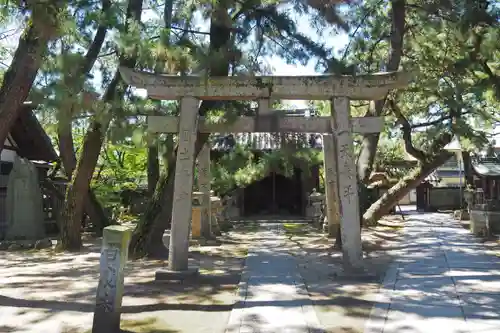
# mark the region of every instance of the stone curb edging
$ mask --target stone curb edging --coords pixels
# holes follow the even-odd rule
[[[382,284],[379,289],[377,295],[375,303],[372,307],[370,314],[364,328],[363,333],[383,333],[385,324],[390,307],[391,302],[386,300],[387,292],[393,290],[394,290],[396,282],[399,269],[399,262],[394,262],[390,264],[390,265],[384,277]]]
[[[315,301],[311,300],[309,292],[302,276],[297,272],[297,278],[294,279],[294,283],[298,294],[307,297],[303,300],[303,304],[301,306],[305,321],[309,332],[314,332],[322,327],[314,308],[314,302]]]
[[[234,306],[230,313],[228,321],[226,325],[225,333],[240,333],[241,321],[243,317],[241,314],[245,308],[245,304],[248,293],[248,282],[250,277],[250,273],[248,270],[247,262],[251,251],[249,250],[246,257],[243,265],[244,267],[240,280],[238,284],[238,294],[237,299]]]

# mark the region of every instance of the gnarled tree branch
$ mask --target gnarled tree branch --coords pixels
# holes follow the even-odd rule
[[[393,99],[388,99],[388,103],[401,126],[405,148],[406,152],[418,160],[424,162],[427,158],[426,154],[422,151],[418,149],[413,145],[412,138],[412,134],[411,132],[412,128],[407,118],[403,115],[401,111]]]

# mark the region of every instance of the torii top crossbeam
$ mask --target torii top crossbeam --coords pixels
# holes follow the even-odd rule
[[[120,72],[125,82],[134,87],[146,89],[150,98],[164,100],[175,100],[189,96],[198,98],[202,100],[256,100],[261,98],[299,100],[326,100],[338,96],[347,97],[353,100],[376,100],[384,97],[389,90],[405,87],[409,83],[410,74],[402,72],[392,72],[367,75],[351,76],[320,75],[316,76],[243,76],[221,77],[181,76],[162,75],[137,71],[121,66]]]

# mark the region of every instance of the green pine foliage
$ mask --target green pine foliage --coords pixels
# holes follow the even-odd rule
[[[55,8],[47,1],[14,1],[0,0],[0,83],[17,47],[4,42],[3,38],[13,26],[22,22],[23,26],[49,19],[47,27],[55,29],[29,97],[38,107],[38,116],[57,147],[62,131],[68,128],[76,157],[83,160],[82,143],[90,124],[101,123],[105,125],[105,137],[90,184],[103,205],[109,207],[119,205],[118,192],[147,185],[148,147],[158,146],[162,172],[169,172],[168,157],[174,152],[176,139],[172,136],[147,133],[146,116],[153,114],[178,115],[178,103],[173,101],[154,102],[130,88],[113,81],[119,59],[137,56],[136,69],[180,75],[207,75],[209,67],[229,63],[229,75],[252,75],[272,72],[264,58],[277,55],[291,64],[315,63],[319,72],[343,74],[374,73],[385,69],[390,49],[391,23],[390,0],[370,0],[339,6],[320,6],[318,1],[284,1],[271,0],[217,1],[197,0],[188,4],[180,0],[144,0],[141,23],[126,22],[127,0],[110,1],[66,0],[57,15],[50,15]],[[390,94],[389,98],[394,101],[411,126],[413,146],[431,158],[441,152],[446,142],[437,140],[445,133],[459,136],[462,144],[472,150],[482,148],[491,138],[499,119],[500,93],[499,7],[493,0],[407,0],[404,39],[400,69],[414,73],[414,79],[408,88]],[[276,151],[257,155],[248,147],[238,146],[212,164],[213,188],[217,193],[224,194],[262,178],[276,168],[289,175],[296,163],[321,164],[322,153],[310,150]],[[383,113],[387,120],[376,157],[376,169],[383,169],[407,156],[402,143],[401,120],[387,104]],[[231,25],[230,40],[215,53],[211,47],[210,19],[221,5],[227,9]],[[206,117],[213,122],[232,122],[238,115],[252,115],[254,111],[248,102],[223,102],[212,105]],[[338,53],[327,45],[330,38],[344,30],[350,36],[347,46]],[[298,20],[307,20],[318,35],[313,39],[298,28]],[[368,102],[353,102],[352,114],[358,116],[366,112]],[[92,51],[97,31],[103,32],[101,45]],[[328,103],[313,103],[324,114],[328,114]],[[356,137],[355,150],[360,151],[361,137]],[[93,55],[96,61],[88,62],[89,55]]]

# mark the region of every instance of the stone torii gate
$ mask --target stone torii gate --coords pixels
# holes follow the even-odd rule
[[[403,87],[408,84],[409,76],[401,72],[354,76],[335,76],[331,75],[315,76],[206,77],[192,76],[169,76],[135,71],[128,68],[120,68],[121,74],[126,83],[134,87],[146,89],[150,98],[164,100],[180,100],[180,116],[148,116],[148,129],[153,132],[178,133],[179,138],[175,176],[170,246],[169,270],[174,273],[188,273],[189,224],[191,220],[193,173],[195,159],[194,152],[197,132],[209,133],[214,132],[224,133],[255,132],[324,133],[326,195],[329,225],[340,219],[344,261],[347,268],[362,268],[361,232],[359,226],[360,217],[355,159],[353,155],[353,132],[362,133],[376,133],[381,131],[383,126],[383,117],[350,118],[350,100],[376,100],[384,97],[389,90]],[[199,100],[257,100],[259,104],[258,117],[240,117],[230,124],[224,123],[211,124],[198,116]],[[279,99],[300,100],[331,100],[331,117],[298,118],[273,114],[269,107],[270,101]],[[204,180],[200,187],[209,196],[209,189],[205,175]],[[198,160],[201,165],[207,163],[207,154],[203,154],[202,160]]]

